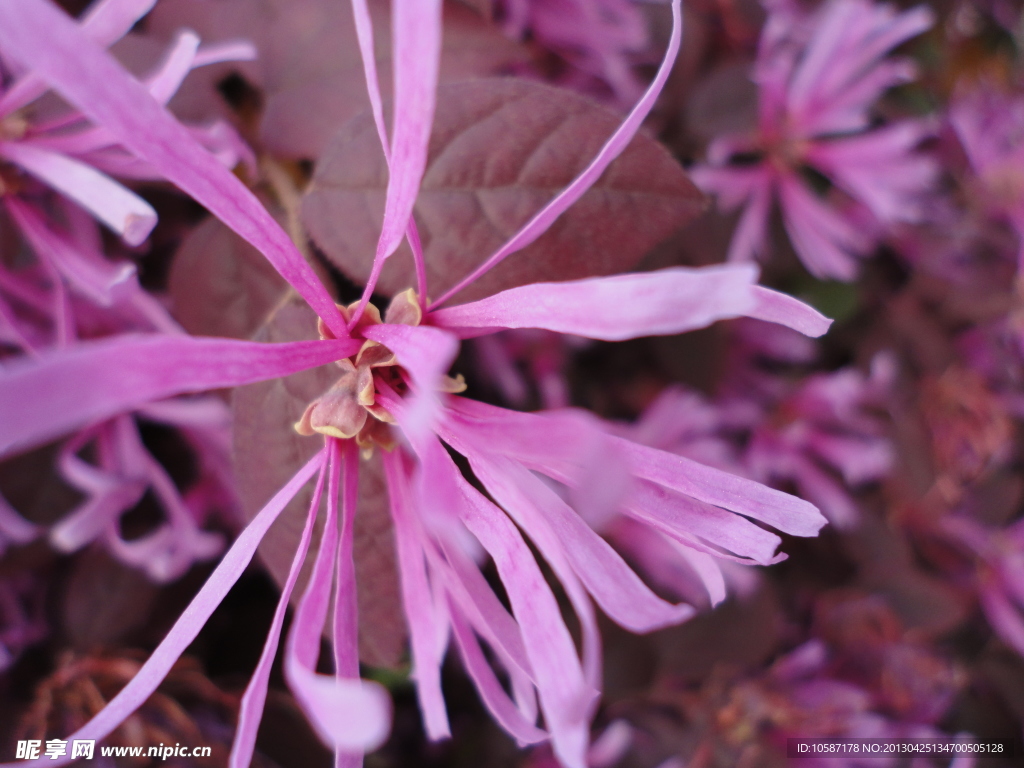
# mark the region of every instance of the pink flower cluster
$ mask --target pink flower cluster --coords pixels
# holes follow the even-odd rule
[[[352,1],[350,22],[360,60],[355,77],[370,109],[353,144],[369,136],[380,171],[380,190],[341,188],[373,224],[362,277],[307,245],[296,182],[312,177],[306,165],[249,148],[260,98],[237,73],[218,83],[244,106],[202,125],[183,122],[167,107],[195,68],[253,60],[257,50],[244,40],[203,46],[192,31],[178,31],[155,67],[134,75],[108,49],[129,35],[144,35],[155,0],[97,0],[76,20],[49,0],[0,0],[0,206],[14,244],[0,243],[0,459],[30,454],[73,500],[40,520],[10,492],[0,498],[0,556],[56,558],[96,547],[160,585],[207,561],[210,575],[129,682],[66,739],[107,739],[156,691],[266,544],[280,543],[281,522],[308,499],[265,640],[240,702],[228,765],[249,766],[278,661],[290,694],[338,766],[358,766],[389,738],[394,705],[386,687],[369,679],[360,648],[366,580],[360,570],[368,490],[378,483],[422,732],[433,742],[458,733],[442,670],[456,655],[487,715],[540,765],[608,766],[654,739],[628,703],[600,711],[606,676],[602,616],[633,635],[673,632],[767,598],[779,617],[776,644],[697,686],[670,671],[633,701],[657,700],[711,726],[687,761],[708,766],[735,747],[746,765],[789,737],[939,737],[963,680],[938,644],[977,605],[994,636],[1024,657],[1024,558],[1014,419],[1024,414],[1019,265],[1024,243],[1024,106],[1018,83],[959,82],[943,116],[922,116],[891,90],[918,81],[919,64],[893,51],[930,30],[957,26],[924,5],[904,10],[869,0],[770,0],[749,75],[756,89],[755,123],[715,135],[691,175],[723,212],[740,211],[718,258],[647,253],[646,271],[603,270],[600,253],[566,280],[513,271],[582,207],[592,207],[579,237],[595,250],[618,248],[594,198],[626,196],[635,210],[681,192],[643,189],[643,173],[617,176],[620,161],[652,162],[644,124],[669,83],[683,37],[683,4],[671,0],[664,56],[650,72],[653,14],[626,0],[509,0],[483,9],[464,45],[494,16],[505,32],[566,65],[544,75],[563,87],[614,99],[625,111],[611,134],[560,183],[526,174],[483,191],[452,220],[469,232],[481,217],[501,235],[459,274],[430,247],[440,238],[422,207],[444,196],[431,165],[464,151],[450,135],[439,140],[448,27],[443,0],[392,1]],[[190,335],[174,318],[174,299],[148,287],[146,265],[158,261],[165,211],[154,185],[167,183],[206,212],[280,274],[279,307],[300,305],[312,320],[295,342]],[[282,485],[239,526],[249,478],[232,468],[240,439],[224,391],[267,382],[286,390],[305,371],[331,380],[302,404],[283,433],[246,435],[250,455],[298,444]],[[0,672],[45,634],[40,581],[0,572]],[[721,57],[715,23],[739,11],[708,4],[692,12],[707,59]],[[621,388],[579,380],[583,357],[610,361],[622,353]],[[511,226],[496,203],[511,184],[545,199]],[[776,260],[775,213],[804,270]],[[816,546],[822,573],[808,578],[803,561],[765,569]],[[187,472],[155,444],[153,430],[172,435]],[[720,352],[715,359],[679,352],[677,335]],[[314,34],[302,5],[288,20],[298,36]],[[409,258],[405,291],[390,288],[396,262]],[[271,51],[301,73],[308,51]],[[692,255],[697,238],[684,233],[667,246]],[[683,759],[652,751],[648,764],[676,767]],[[528,156],[541,164],[556,142],[547,137]],[[243,0],[216,0],[219,12],[248,7]],[[879,256],[870,276],[859,275],[862,258]],[[156,509],[141,534],[128,522]],[[377,67],[393,75],[389,101]],[[768,288],[754,260],[771,262]],[[267,180],[281,211],[265,206]],[[502,286],[483,298],[483,277]]]
[[[696,182],[715,195],[724,210],[743,209],[729,251],[729,260],[747,260],[768,255],[768,222],[776,204],[793,247],[806,268],[816,277],[850,281],[857,275],[857,258],[867,255],[895,223],[920,220],[923,201],[938,171],[932,159],[913,150],[933,131],[926,121],[907,119],[876,128],[871,109],[884,90],[913,79],[914,67],[908,60],[882,58],[893,48],[927,29],[933,22],[932,12],[923,6],[904,12],[863,0],[832,0],[808,15],[793,1],[771,2],[752,74],[758,88],[757,123],[751,132],[717,138],[708,149],[706,163],[693,171]]]
[[[816,534],[824,521],[813,505],[736,476],[614,436],[581,413],[513,413],[455,396],[459,383],[444,376],[461,341],[505,328],[538,328],[608,341],[681,332],[740,315],[756,316],[820,336],[830,322],[800,302],[755,285],[757,270],[739,265],[521,286],[469,304],[440,307],[461,288],[537,237],[592,184],[636,132],[662,87],[680,42],[679,4],[669,51],[652,85],[591,165],[476,271],[429,306],[412,211],[426,162],[440,42],[440,4],[397,4],[394,10],[395,120],[389,141],[382,116],[366,7],[356,2],[356,18],[380,139],[391,170],[374,270],[360,302],[339,310],[293,244],[246,188],[155,100],[144,84],[132,79],[75,24],[41,0],[0,5],[4,53],[57,90],[114,141],[200,202],[263,252],[321,317],[321,341],[272,344],[189,338],[176,333],[124,334],[70,344],[6,366],[1,386],[5,403],[19,404],[3,421],[3,449],[23,448],[99,420],[67,446],[61,469],[89,498],[54,535],[67,550],[105,529],[115,551],[165,577],[179,573],[190,558],[211,556],[217,544],[199,530],[157,464],[147,460],[128,413],[137,411],[182,427],[204,401],[166,401],[180,394],[274,377],[337,360],[342,378],[307,410],[298,431],[325,435],[326,447],[287,484],[240,534],[195,600],[137,675],[75,738],[102,738],[150,694],[248,563],[264,533],[292,496],[314,475],[318,478],[307,522],[259,665],[244,697],[231,761],[237,766],[249,763],[285,611],[326,495],[325,532],[285,647],[285,674],[298,701],[341,763],[357,762],[387,734],[388,704],[380,688],[359,682],[352,547],[360,451],[382,448],[419,701],[428,735],[435,739],[449,734],[439,666],[453,640],[482,698],[498,722],[522,744],[550,739],[556,755],[566,766],[582,766],[600,680],[600,644],[593,603],[629,630],[644,632],[687,619],[694,609],[659,599],[586,523],[588,500],[622,488],[619,504],[636,522],[658,528],[695,552],[771,561],[779,540],[740,514],[802,537]],[[108,526],[149,485],[167,505],[169,552],[154,559],[164,531],[129,546]],[[368,301],[384,262],[408,235],[416,259],[419,288],[396,297],[383,318]],[[582,659],[524,534],[552,568],[583,627]],[[334,676],[317,674],[318,644],[334,591]],[[482,549],[495,563],[511,604],[509,613],[487,585],[474,561]],[[486,496],[462,477],[440,440],[466,457]],[[536,473],[568,489],[588,491],[574,508]],[[98,463],[90,466],[75,454],[88,440],[96,440]],[[511,695],[500,686],[492,663],[510,677]]]

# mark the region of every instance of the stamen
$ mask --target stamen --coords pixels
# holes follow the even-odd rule
[[[397,442],[390,426],[395,420],[391,413],[377,402],[378,390],[402,396],[407,390],[407,374],[398,364],[395,354],[386,346],[376,341],[366,339],[355,356],[336,361],[343,374],[326,392],[310,404],[294,427],[299,434],[309,436],[317,433],[341,439],[355,439],[366,456],[376,445],[390,451]],[[419,325],[423,317],[419,296],[413,288],[395,295],[387,308],[384,322],[391,324]],[[355,324],[357,329],[382,323],[380,312],[373,303],[367,303]],[[443,376],[437,390],[448,395],[465,391],[467,385],[461,374],[455,377]],[[336,305],[347,322],[351,322],[360,306],[357,302],[346,306]],[[333,339],[334,335],[321,319],[317,327],[322,339]]]
[[[423,314],[419,297],[414,289],[410,288],[394,296],[385,313],[385,322],[391,324],[400,324],[418,326],[422,321]]]

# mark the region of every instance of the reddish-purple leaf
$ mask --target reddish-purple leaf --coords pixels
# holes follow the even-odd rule
[[[710,141],[716,137],[731,133],[745,133],[756,128],[757,87],[750,78],[751,63],[746,60],[735,60],[719,66],[708,73],[694,86],[686,110],[686,120],[691,131],[703,141]]]
[[[766,582],[746,598],[729,600],[714,610],[702,613],[690,621],[676,627],[672,627],[651,636],[656,649],[652,655],[657,661],[661,675],[675,679],[690,681],[703,679],[716,664],[728,664],[743,668],[752,668],[762,665],[776,653],[785,635],[786,624],[778,590]]]
[[[290,157],[317,157],[340,126],[369,105],[350,3],[333,0],[165,0],[149,16],[149,29],[165,38],[181,27],[193,28],[207,43],[240,37],[253,41],[260,53],[259,61],[236,68],[264,89],[266,97],[261,132],[265,145],[277,154]],[[472,10],[456,2],[449,2],[445,9],[441,80],[452,81],[502,73],[528,58],[527,48],[505,38],[500,31]],[[387,97],[391,88],[389,3],[384,0],[370,2],[374,23],[375,50],[381,83]],[[227,65],[218,68],[222,77]]]
[[[249,338],[264,321],[272,308],[284,295],[288,287],[286,282],[260,252],[215,218],[211,217],[202,223],[186,237],[175,256],[169,276],[169,288],[174,316],[191,334],[237,338]]]
[[[252,516],[322,445],[322,437],[301,437],[293,429],[308,403],[329,387],[340,376],[340,368],[328,365],[282,379],[239,388],[233,394],[235,468],[246,516]],[[354,549],[358,595],[360,656],[363,662],[375,666],[397,666],[404,652],[406,631],[398,587],[393,537],[383,476],[378,457],[360,462],[360,495],[354,530]],[[308,486],[286,509],[262,542],[258,553],[279,585],[285,581],[310,505],[312,488]],[[292,341],[316,338],[316,316],[302,300],[293,296],[282,303],[253,338],[260,341]],[[301,595],[312,564],[312,553],[304,566],[295,595]],[[314,547],[320,536],[321,522],[314,534]]]
[[[75,560],[61,597],[61,624],[72,646],[85,650],[104,645],[116,645],[146,623],[159,592],[159,587],[134,569],[115,560],[101,549],[94,547],[83,551]]]
[[[0,464],[0,494],[17,513],[30,522],[43,526],[51,526],[85,499],[79,492],[65,482],[61,476],[56,462],[59,444],[50,444],[5,459]]]
[[[415,213],[423,241],[431,296],[437,296],[485,260],[585,167],[619,123],[621,118],[585,97],[538,83],[508,78],[446,85],[440,88],[428,163]],[[676,160],[656,140],[639,134],[594,186],[535,243],[509,258],[457,296],[460,301],[479,298],[503,289],[539,281],[565,280],[620,272],[634,266],[647,251],[703,210],[703,198]],[[320,160],[302,208],[303,218],[315,242],[342,271],[358,283],[368,277],[382,215],[388,173],[371,118],[363,114],[344,127]],[[411,259],[404,245],[385,267],[377,290],[389,295],[414,284]]]
[[[968,609],[964,594],[923,568],[916,562],[908,541],[879,519],[870,515],[863,515],[858,527],[849,533],[845,540],[846,548],[857,564],[859,586],[872,593],[882,595],[899,617],[904,626],[915,629],[927,636],[940,636],[963,622]]]
[[[457,0],[455,1],[472,9],[485,18],[493,18],[495,9],[495,0]]]

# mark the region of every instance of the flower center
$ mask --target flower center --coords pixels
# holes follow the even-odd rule
[[[769,160],[773,164],[781,171],[788,171],[799,168],[804,164],[809,142],[801,138],[779,135],[770,139],[767,143],[766,150]]]
[[[390,425],[395,421],[392,415],[377,402],[377,392],[385,391],[403,395],[408,391],[408,377],[390,349],[377,342],[367,339],[356,355],[335,362],[342,371],[341,377],[322,395],[308,405],[300,420],[294,425],[297,433],[308,436],[317,433],[341,439],[354,439],[367,455],[376,445],[390,451],[396,442]],[[416,291],[409,289],[393,297],[382,320],[379,310],[372,304],[367,305],[354,331],[384,322],[390,324],[419,325],[423,317]],[[465,390],[465,383],[460,375],[454,378],[445,376],[441,383],[441,390],[450,394]],[[336,338],[322,321],[317,325],[322,339]],[[345,319],[349,320],[356,304],[346,307],[338,306]]]

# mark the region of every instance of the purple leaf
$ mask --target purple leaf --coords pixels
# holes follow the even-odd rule
[[[341,374],[335,365],[327,365],[292,376],[236,389],[233,395],[235,469],[246,516],[253,515],[296,470],[323,446],[321,438],[299,436],[291,426],[300,418],[307,404],[326,390]],[[370,461],[361,460],[359,494],[354,534],[354,550],[358,596],[360,659],[373,666],[397,666],[404,652],[406,631],[398,588],[393,537],[383,473],[376,457]],[[312,489],[307,488],[297,495],[261,543],[258,554],[279,585],[285,581],[308,511]],[[258,340],[299,340],[316,338],[316,315],[298,298],[283,303],[253,337]],[[296,595],[301,595],[313,561],[311,557],[300,574]],[[314,532],[313,552],[317,549],[322,522]]]
[[[167,39],[182,26],[194,29],[206,43],[241,38],[251,40],[261,53],[258,62],[236,68],[264,88],[266,99],[260,135],[266,146],[276,154],[289,157],[317,157],[340,126],[369,106],[350,4],[331,0],[172,0],[160,3],[149,17],[149,30]],[[473,11],[451,1],[445,7],[441,81],[453,81],[503,73],[528,58],[527,48],[504,37],[498,30]],[[382,85],[390,96],[391,79],[390,17],[387,1],[370,2],[374,22],[375,50]]]
[[[686,112],[686,121],[691,131],[704,141],[710,141],[718,136],[730,133],[744,133],[756,127],[756,106],[757,88],[750,78],[750,60],[740,59],[719,66],[707,73],[694,87]]]
[[[621,119],[585,97],[537,83],[508,78],[447,85],[440,87],[427,169],[415,211],[423,241],[431,296],[438,296],[497,249],[586,166]],[[596,184],[538,240],[459,293],[459,300],[472,300],[506,288],[541,281],[566,280],[618,272],[632,267],[648,250],[702,211],[703,199],[681,167],[659,143],[639,134]],[[315,241],[339,268],[359,283],[367,279],[380,225],[388,173],[371,117],[363,114],[344,127],[321,158],[303,205],[303,218]],[[412,262],[405,244],[384,268],[378,290],[391,294],[413,285]]]
[[[100,549],[90,547],[76,559],[62,595],[61,614],[63,628],[72,644],[81,649],[88,649],[100,645],[111,645],[122,642],[147,622],[160,588],[148,579],[140,577],[138,570],[118,562]]]
[[[57,445],[52,444],[4,459],[0,464],[0,504],[4,501],[21,517],[33,524],[48,526],[59,520],[85,498],[80,493],[64,481],[56,465]]]
[[[169,288],[174,316],[190,334],[238,338],[249,338],[263,322],[273,307],[285,293],[288,285],[261,253],[218,220],[211,216],[188,235],[175,255],[169,277]]]

